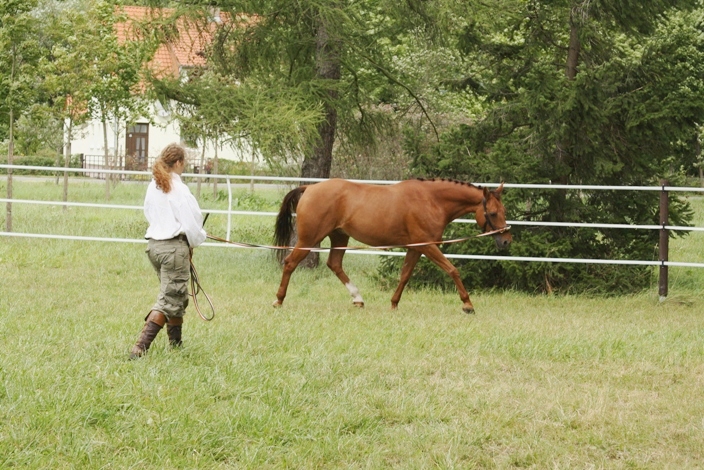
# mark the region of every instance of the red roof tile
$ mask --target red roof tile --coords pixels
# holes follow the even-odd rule
[[[174,78],[178,77],[181,67],[190,67],[204,65],[206,60],[201,54],[205,49],[213,35],[218,23],[211,22],[206,29],[185,18],[181,17],[175,21],[179,36],[160,45],[155,53],[153,58],[149,65],[150,69],[159,77],[170,76]],[[122,6],[116,10],[118,14],[124,14],[128,19],[124,22],[117,23],[115,27],[118,40],[123,42],[132,39],[138,39],[138,33],[134,27],[134,23],[152,20],[168,19],[176,13],[174,9],[162,8],[164,9],[136,6]]]

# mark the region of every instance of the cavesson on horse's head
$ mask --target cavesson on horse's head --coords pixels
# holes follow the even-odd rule
[[[487,187],[483,188],[484,195],[481,208],[476,211],[476,218],[477,224],[481,227],[483,232],[489,232],[496,231],[492,235],[498,249],[506,249],[512,241],[512,236],[508,230],[509,226],[507,224],[505,216],[505,209],[501,201],[501,196],[503,189],[503,184],[502,182],[496,190],[490,191]]]

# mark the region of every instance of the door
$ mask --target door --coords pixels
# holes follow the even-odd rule
[[[137,123],[127,128],[126,143],[126,169],[131,170],[145,171],[148,167],[148,143],[149,123]]]

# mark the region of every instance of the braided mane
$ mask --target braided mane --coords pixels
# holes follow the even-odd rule
[[[475,185],[471,183],[449,178],[432,178],[428,179],[420,177],[417,177],[416,180],[423,182],[446,182],[458,184],[477,188],[482,189],[482,186]]]

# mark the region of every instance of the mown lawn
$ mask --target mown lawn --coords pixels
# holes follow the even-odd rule
[[[184,350],[170,351],[163,332],[147,356],[135,362],[126,359],[156,294],[157,282],[140,244],[66,241],[2,237],[0,241],[0,346],[0,468],[449,468],[700,468],[704,459],[704,328],[701,269],[671,268],[670,298],[658,303],[656,283],[647,293],[619,297],[529,296],[512,292],[471,292],[477,315],[464,315],[456,292],[407,290],[396,312],[389,309],[390,293],[374,283],[376,257],[349,254],[344,265],[366,299],[365,309],[353,308],[347,291],[327,269],[295,272],[283,309],[271,308],[281,272],[267,251],[213,247],[197,248],[195,261],[204,286],[215,302],[217,317],[204,323],[191,308],[184,327]],[[146,226],[139,211],[25,206],[14,205],[16,231],[140,238]],[[234,239],[268,243],[273,220],[265,217],[237,218]],[[704,251],[701,236],[672,241],[672,260],[701,261]],[[112,202],[140,205],[143,186],[118,185]],[[52,197],[52,184],[27,183],[16,190],[15,198]],[[241,203],[267,210],[280,198],[275,191],[253,199],[242,192]],[[222,236],[224,216],[212,216],[207,224]],[[77,200],[94,190],[89,182],[75,191]],[[204,198],[202,207],[219,208],[224,202]],[[698,226],[704,207],[697,199]]]

